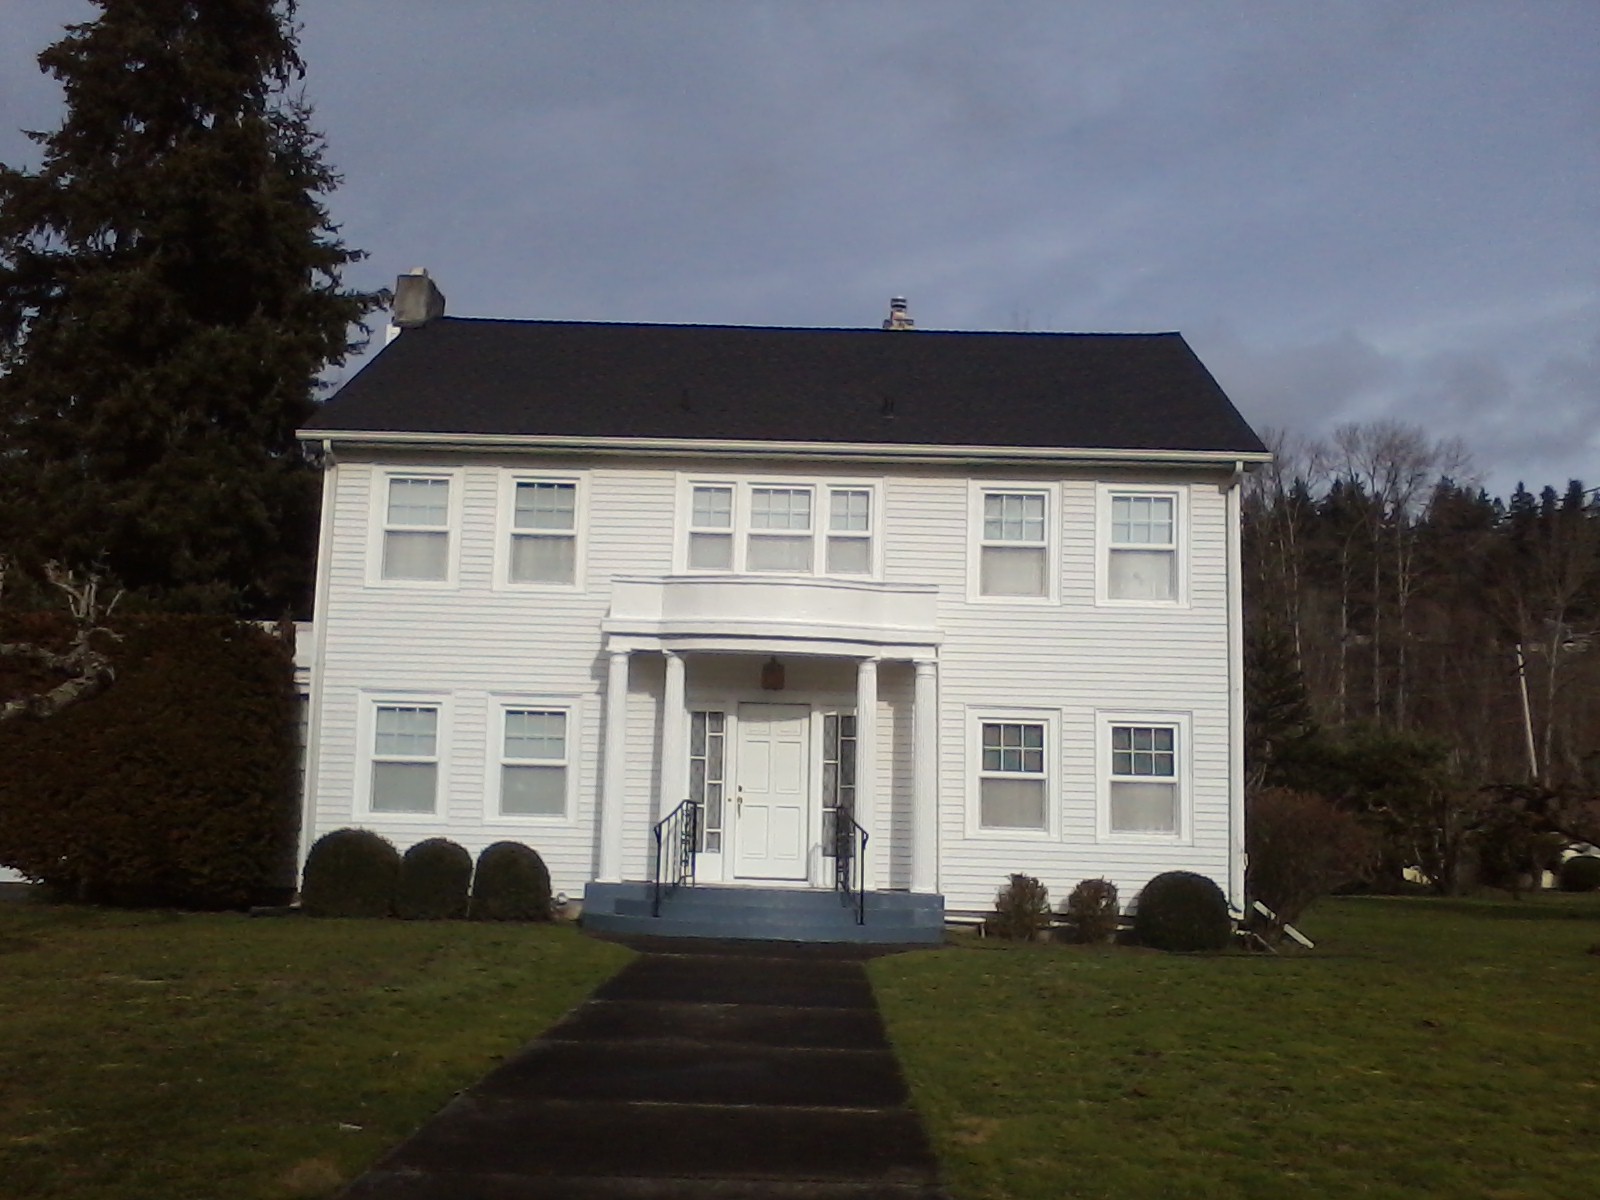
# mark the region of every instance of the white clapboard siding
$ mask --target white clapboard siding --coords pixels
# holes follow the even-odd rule
[[[448,835],[475,852],[500,837],[526,841],[545,856],[557,889],[576,895],[594,874],[607,667],[601,631],[614,576],[671,574],[680,473],[796,474],[770,465],[504,456],[465,460],[419,456],[388,468],[450,468],[459,490],[456,582],[450,587],[382,586],[371,581],[382,467],[350,453],[335,470],[329,570],[319,623],[318,729],[311,836],[355,822],[377,829],[403,847],[426,836]],[[1230,847],[1227,596],[1227,505],[1219,476],[1150,475],[1150,485],[1181,488],[1187,520],[1183,559],[1187,603],[1179,608],[1135,608],[1097,605],[1099,485],[1142,481],[1139,475],[998,468],[981,480],[1049,483],[1059,489],[1056,553],[1059,604],[992,604],[968,600],[969,474],[955,467],[810,467],[809,478],[881,479],[884,579],[937,586],[941,635],[938,670],[939,884],[952,911],[982,911],[1013,870],[1038,875],[1058,901],[1083,877],[1110,877],[1129,899],[1159,870],[1200,870],[1227,885]],[[1184,844],[1097,840],[1096,712],[1183,713],[1189,722],[1191,828]],[[1057,722],[1055,827],[1049,836],[1019,838],[970,833],[968,747],[973,713],[989,709],[1039,709]],[[367,748],[358,744],[363,697],[375,693],[436,697],[449,705],[448,764],[437,821],[417,822],[363,816],[358,789]],[[583,474],[587,488],[583,587],[568,592],[497,588],[496,565],[505,474],[541,470]],[[574,804],[564,819],[537,822],[494,817],[496,705],[521,696],[571,704]],[[888,661],[880,666],[876,795],[871,836],[880,886],[909,887],[912,837],[912,668]],[[660,780],[662,658],[638,653],[630,669],[622,873],[648,878]],[[758,691],[759,658],[690,657],[688,701],[774,700]],[[854,704],[855,663],[786,656],[786,697]]]

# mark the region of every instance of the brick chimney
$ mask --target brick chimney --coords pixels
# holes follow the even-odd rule
[[[903,297],[893,297],[889,303],[890,307],[888,316],[883,322],[882,329],[887,330],[913,330],[915,326],[914,320],[909,316],[907,308],[907,300]]]
[[[391,326],[398,330],[420,327],[443,315],[445,310],[445,298],[425,269],[419,267],[397,277],[392,307]]]

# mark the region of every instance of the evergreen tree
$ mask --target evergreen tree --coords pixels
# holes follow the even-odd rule
[[[72,26],[38,60],[64,86],[66,109],[58,130],[30,135],[44,150],[37,172],[0,165],[0,553],[26,565],[54,559],[76,569],[98,569],[158,603],[233,608],[270,616],[304,600],[315,538],[316,483],[292,436],[310,412],[317,374],[346,355],[350,327],[373,307],[373,297],[342,288],[340,270],[362,256],[343,245],[321,199],[338,184],[296,85],[305,72],[296,47],[295,0],[97,0],[98,20]]]

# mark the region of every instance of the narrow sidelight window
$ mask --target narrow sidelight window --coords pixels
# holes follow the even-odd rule
[[[691,714],[690,779],[690,798],[701,802],[700,849],[708,853],[721,853],[723,846],[724,820],[726,715],[719,711],[696,711]]]
[[[822,854],[831,858],[835,853],[839,814],[853,819],[855,812],[856,769],[856,717],[852,714],[827,714],[824,718],[823,764],[823,805]]]

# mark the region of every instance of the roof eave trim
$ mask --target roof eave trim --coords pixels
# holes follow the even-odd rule
[[[1273,456],[1266,451],[1043,447],[774,441],[752,440],[563,436],[306,429],[297,433],[302,441],[377,447],[414,447],[459,450],[539,450],[562,453],[646,453],[659,456],[712,457],[725,456],[812,459],[839,458],[926,462],[939,461],[1070,461],[1164,463],[1188,465],[1225,465],[1269,462]]]

